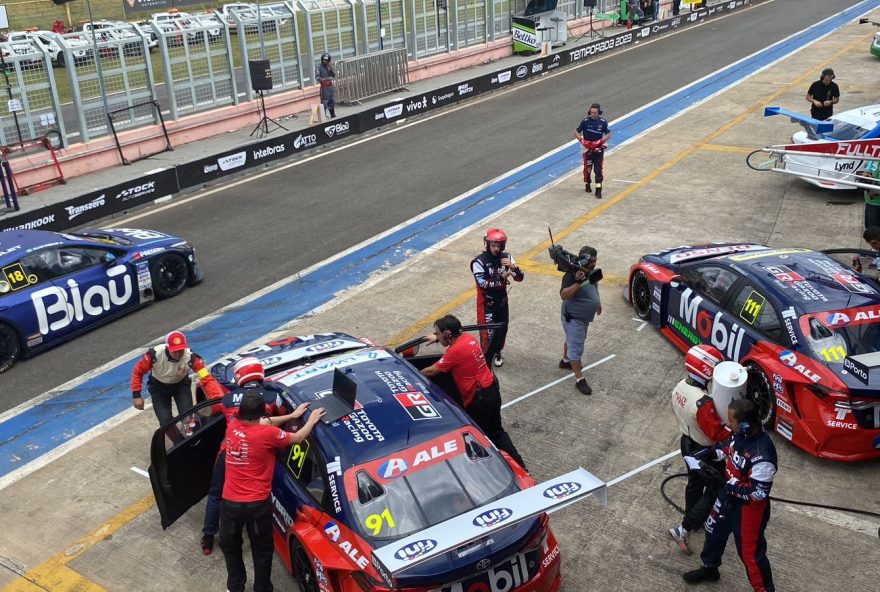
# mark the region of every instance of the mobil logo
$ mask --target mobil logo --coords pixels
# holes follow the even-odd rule
[[[544,490],[543,495],[546,498],[559,500],[567,498],[581,490],[582,486],[578,483],[574,482],[562,482],[551,486]]]
[[[325,524],[324,529],[325,534],[329,540],[335,543],[339,541],[341,534],[339,526],[334,522],[330,521]]]
[[[736,361],[740,359],[743,338],[746,332],[738,323],[724,319],[724,313],[720,310],[713,316],[710,312],[700,307],[704,300],[701,296],[696,295],[690,287],[682,293],[679,305],[679,317],[687,324],[694,328],[705,343],[707,341],[720,350],[726,359]]]
[[[405,561],[410,561],[423,555],[431,551],[437,547],[437,541],[432,539],[424,539],[415,541],[400,548],[394,553],[394,556],[399,559]]]
[[[500,508],[494,508],[483,512],[474,518],[472,522],[474,526],[485,528],[487,528],[503,522],[513,516],[512,509],[502,507]]]
[[[379,476],[385,479],[391,479],[403,475],[409,468],[407,463],[402,458],[392,458],[381,464],[378,470]]]

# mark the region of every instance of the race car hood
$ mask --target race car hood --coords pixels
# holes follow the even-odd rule
[[[129,243],[133,246],[137,247],[144,246],[155,246],[159,244],[183,241],[183,239],[153,230],[134,229],[124,228],[107,230],[95,228],[87,228],[75,233],[76,235],[85,236],[99,240],[102,238],[111,237],[115,238],[124,243]]]

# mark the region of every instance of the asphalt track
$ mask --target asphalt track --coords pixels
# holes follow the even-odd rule
[[[854,0],[776,0],[763,5],[554,76],[490,96],[449,113],[295,167],[219,191],[210,196],[140,218],[135,225],[184,236],[196,246],[207,279],[202,284],[176,298],[142,310],[17,366],[3,376],[0,411],[9,409],[176,328],[199,319],[220,308],[463,193],[570,140],[587,104],[600,101],[609,120],[634,110],[852,5]],[[607,178],[626,174],[624,162],[608,162]]]

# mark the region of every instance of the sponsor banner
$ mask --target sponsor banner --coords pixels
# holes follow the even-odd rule
[[[94,191],[65,202],[44,207],[0,222],[0,230],[11,230],[15,229],[60,231],[82,225],[105,216],[125,210],[157,198],[173,194],[179,191],[175,168],[170,168],[133,180],[98,191]]]
[[[565,64],[577,63],[605,53],[614,49],[627,46],[633,43],[637,39],[638,30],[629,30],[618,34],[604,38],[600,38],[585,45],[568,50],[563,54]]]
[[[524,52],[529,53],[533,53],[540,50],[541,44],[538,38],[535,21],[524,17],[512,16],[512,29],[513,49],[514,53],[519,53]]]

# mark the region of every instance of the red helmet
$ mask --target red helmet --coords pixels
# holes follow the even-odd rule
[[[685,363],[686,370],[691,377],[699,380],[705,383],[712,379],[715,365],[723,361],[723,357],[720,351],[714,347],[709,345],[698,345],[690,348],[686,354]]]
[[[173,331],[166,336],[166,343],[168,351],[172,353],[186,349],[188,346],[186,339],[183,333],[179,331]]]
[[[252,356],[239,359],[233,366],[233,377],[236,384],[240,387],[254,381],[264,381],[265,373],[264,367],[260,360]]]
[[[487,234],[484,237],[484,241],[485,249],[489,251],[488,242],[497,242],[501,244],[502,251],[506,246],[507,236],[502,229],[498,228],[493,228],[488,230]]]

